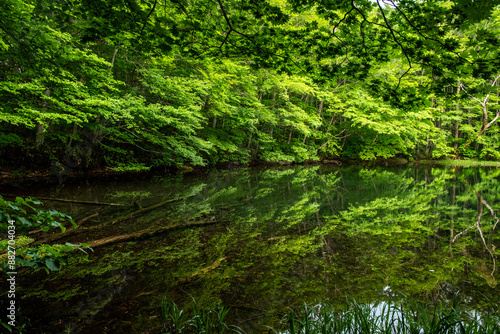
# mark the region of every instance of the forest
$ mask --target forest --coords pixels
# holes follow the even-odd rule
[[[0,292],[0,327],[12,333],[299,333],[500,333],[498,282],[500,158],[500,0],[0,0],[0,279],[8,287]]]
[[[3,170],[21,173],[43,170],[60,175],[76,171],[107,169],[120,171],[214,165],[224,163],[245,164],[250,162],[287,164],[318,161],[456,159],[498,160],[500,156],[499,117],[499,68],[500,1],[455,0],[451,1],[379,0],[330,1],[286,0],[194,0],[83,0],[5,0],[0,3],[0,163]]]

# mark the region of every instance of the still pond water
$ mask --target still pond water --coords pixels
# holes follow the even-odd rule
[[[359,167],[301,166],[289,168],[247,168],[161,176],[66,183],[60,186],[11,190],[23,195],[126,204],[122,207],[43,201],[47,206],[71,214],[76,221],[93,216],[59,242],[92,242],[96,245],[87,262],[75,258],[59,272],[48,275],[42,271],[27,277],[18,277],[19,320],[30,322],[28,333],[61,333],[68,329],[73,333],[161,333],[160,302],[167,297],[187,310],[193,307],[193,299],[200,308],[212,308],[219,304],[230,306],[229,321],[252,333],[266,333],[265,325],[278,326],[287,309],[327,301],[342,309],[347,297],[363,304],[402,298],[403,294],[427,304],[450,300],[456,296],[466,306],[476,310],[496,310],[500,302],[500,292],[498,287],[500,239],[498,218],[500,214],[500,169],[472,168],[461,169],[392,167],[367,169]],[[148,208],[159,203],[155,208],[126,216],[140,208]]]

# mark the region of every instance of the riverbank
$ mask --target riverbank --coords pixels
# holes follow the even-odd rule
[[[120,177],[121,178],[135,178],[142,175],[169,174],[197,172],[214,168],[229,169],[244,167],[251,167],[266,166],[274,168],[278,166],[284,167],[296,165],[335,165],[339,166],[346,165],[356,165],[366,167],[401,165],[419,165],[440,166],[463,167],[500,167],[500,161],[455,160],[414,160],[410,161],[403,158],[394,158],[384,159],[381,158],[373,160],[352,160],[324,159],[320,161],[306,161],[302,163],[298,163],[285,161],[273,161],[269,162],[259,161],[244,163],[233,161],[207,166],[183,166],[178,168],[165,166],[149,168],[103,168],[86,171],[57,172],[53,170],[48,169],[33,171],[22,169],[17,170],[13,168],[7,169],[3,168],[0,172],[0,186],[17,185],[37,183],[38,184],[51,184],[62,183],[77,179],[100,179]]]

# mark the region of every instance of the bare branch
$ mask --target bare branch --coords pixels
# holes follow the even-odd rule
[[[388,22],[384,11],[378,0],[377,0],[377,4],[383,17],[386,27],[390,32],[392,36],[394,41],[397,43],[404,55],[408,62],[409,66],[408,70],[407,70],[399,77],[397,89],[398,89],[401,83],[401,80],[403,76],[404,76],[410,71],[412,67],[412,63],[405,49],[401,43],[396,37],[394,31]]]
[[[460,84],[460,89],[464,91],[469,97],[475,100],[481,104],[483,107],[483,101],[480,100],[476,98],[472,95],[469,93],[468,92],[463,84]]]
[[[146,17],[141,30],[139,35],[142,37],[143,32],[146,26],[149,19],[149,18],[154,11],[156,7],[157,3],[157,0],[155,0],[153,6]]]
[[[230,30],[226,33],[226,36],[224,40],[219,47],[219,48],[222,52],[222,46],[226,43],[229,36],[232,31],[234,31],[234,30],[223,6],[221,0],[218,0],[219,5],[226,22],[228,25]]]
[[[495,257],[493,253],[487,245],[480,223],[482,217],[483,211],[483,204],[485,204],[488,208],[494,217],[496,218],[497,222],[494,227],[495,229],[499,220],[492,209],[488,204],[476,190],[464,179],[463,181],[468,187],[472,189],[476,196],[478,201],[479,207],[478,217],[476,223],[471,226],[465,230],[455,236],[455,237],[451,242],[453,243],[459,236],[468,231],[475,226],[476,226],[479,233],[483,242],[484,246],[490,255],[492,259],[493,263],[493,269],[490,275],[493,277],[493,275],[496,270],[496,261]]]

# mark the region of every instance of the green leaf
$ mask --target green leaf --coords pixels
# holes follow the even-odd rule
[[[45,263],[46,267],[52,271],[58,271],[60,269],[58,265],[55,263],[53,259],[49,258],[45,260]]]

